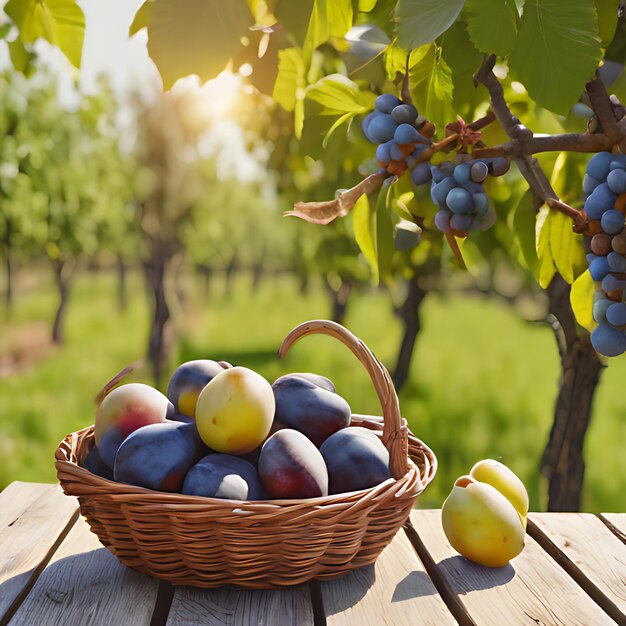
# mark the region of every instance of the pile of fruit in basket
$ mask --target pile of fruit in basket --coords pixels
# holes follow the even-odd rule
[[[166,396],[153,387],[139,383],[122,384],[108,393],[97,407],[94,430],[95,444],[82,462],[86,469],[105,478],[155,490],[224,499],[246,500],[308,498],[355,491],[372,487],[390,478],[389,454],[378,435],[363,426],[350,426],[351,408],[329,379],[315,374],[297,373],[282,376],[272,384],[253,370],[210,360],[195,360],[180,365],[170,378]]]

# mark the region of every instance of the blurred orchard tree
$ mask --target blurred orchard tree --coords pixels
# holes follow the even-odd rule
[[[377,94],[391,92],[416,105],[430,136],[437,131],[420,161],[461,163],[466,158],[505,158],[518,166],[504,177],[487,179],[484,186],[490,197],[490,230],[473,233],[466,240],[464,231],[441,233],[433,226],[436,209],[427,192],[408,184],[401,168],[381,170],[371,151],[359,172],[366,177],[348,190],[342,189],[333,200],[296,203],[293,214],[320,225],[351,214],[354,239],[371,266],[374,281],[390,282],[395,274],[420,275],[415,266],[438,272],[441,265],[449,271],[453,253],[472,273],[493,275],[499,263],[509,266],[530,291],[534,283],[544,289],[561,356],[562,374],[551,434],[545,450],[542,470],[549,480],[549,509],[577,510],[584,472],[583,447],[594,391],[604,364],[591,345],[593,283],[587,271],[581,233],[590,233],[589,221],[582,212],[584,161],[578,153],[626,150],[626,120],[620,100],[625,94],[626,20],[619,0],[491,0],[487,3],[474,0],[311,0],[296,3],[285,0],[237,0],[226,3],[215,0],[147,0],[138,11],[130,35],[147,26],[149,52],[160,71],[166,90],[180,77],[193,73],[205,81],[229,66],[291,113],[292,134],[302,142],[302,150],[332,171],[328,161],[358,159],[364,144],[353,121],[371,111]],[[407,308],[418,307],[421,295],[415,288],[407,297]],[[617,97],[609,99],[605,85],[611,85]]]
[[[93,255],[100,248],[115,245],[120,229],[126,232],[131,188],[129,184],[127,162],[119,150],[117,130],[114,123],[116,109],[110,91],[103,89],[98,95],[82,99],[80,107],[71,113],[60,106],[55,80],[47,77],[34,83],[13,72],[7,72],[0,78],[0,124],[4,133],[0,174],[0,231],[6,263],[7,283],[6,301],[11,303],[12,259],[16,249],[22,254],[43,250],[52,266],[59,295],[59,302],[52,326],[52,341],[62,343],[64,334],[64,320],[72,280],[80,255]]]

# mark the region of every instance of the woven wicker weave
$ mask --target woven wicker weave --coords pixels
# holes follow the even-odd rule
[[[352,350],[368,370],[382,405],[384,418],[353,414],[351,425],[368,427],[381,436],[390,453],[392,478],[375,487],[357,492],[299,500],[235,501],[164,493],[106,480],[81,467],[82,460],[94,444],[93,426],[68,435],[58,446],[55,456],[58,477],[65,493],[78,497],[82,513],[101,542],[127,566],[177,585],[211,587],[232,584],[247,588],[271,588],[299,584],[312,579],[332,578],[373,562],[405,522],[414,503],[436,473],[436,457],[429,448],[410,433],[400,416],[397,395],[387,371],[362,342],[340,325],[327,321],[313,321],[298,326],[285,339],[279,353],[283,357],[292,344],[307,334],[324,333],[338,338]]]

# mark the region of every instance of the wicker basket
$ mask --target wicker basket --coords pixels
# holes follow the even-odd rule
[[[349,347],[367,369],[381,402],[384,418],[353,414],[351,425],[369,427],[381,437],[389,451],[393,478],[375,487],[361,491],[300,500],[236,501],[165,493],[106,480],[81,467],[82,460],[94,443],[93,426],[68,435],[56,449],[55,460],[58,477],[65,494],[78,496],[81,512],[101,542],[127,566],[177,585],[190,585],[207,588],[230,584],[248,588],[273,588],[298,584],[313,579],[333,578],[373,562],[405,522],[417,498],[435,475],[437,463],[434,453],[409,432],[400,414],[397,396],[388,372],[361,341],[340,325],[327,321],[311,321],[298,326],[287,336],[278,353],[282,357],[303,335],[322,333],[336,337]]]

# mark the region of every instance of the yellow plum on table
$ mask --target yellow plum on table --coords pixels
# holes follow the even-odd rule
[[[205,444],[210,448],[218,452],[233,454],[243,454],[254,450],[266,439],[272,425],[275,411],[275,400],[271,385],[261,375],[245,367],[232,367],[217,374],[204,388],[198,397],[195,414],[198,431]]]
[[[491,567],[500,567],[505,565],[520,553],[524,547],[525,529],[517,510],[505,496],[492,485],[478,481],[470,476],[462,476],[455,483],[451,492],[442,507],[442,523],[445,534],[453,548],[467,558],[479,564]]]
[[[475,464],[470,471],[469,475],[478,481],[489,484],[495,488],[507,498],[518,512],[522,521],[524,528],[526,528],[526,522],[529,505],[529,500],[527,492],[524,485],[515,473],[502,463],[492,459],[485,459]]]

